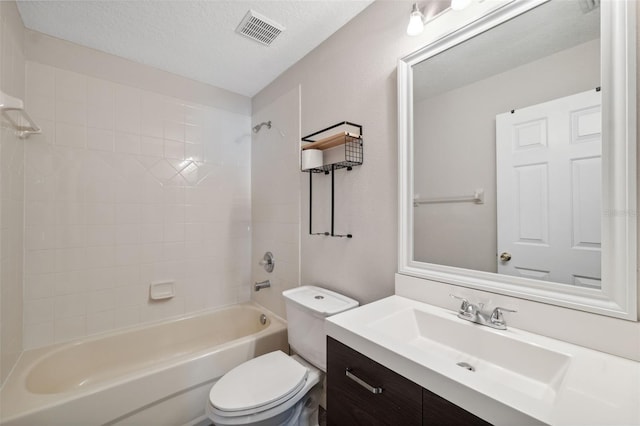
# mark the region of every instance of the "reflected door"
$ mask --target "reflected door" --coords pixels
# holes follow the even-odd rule
[[[496,115],[497,218],[498,273],[589,287],[600,288],[601,264],[601,97],[599,90],[585,92],[502,114]]]

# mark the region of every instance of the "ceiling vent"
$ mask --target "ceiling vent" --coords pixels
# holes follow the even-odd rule
[[[285,28],[281,25],[250,9],[237,27],[236,31],[241,34],[264,45],[270,45]]]

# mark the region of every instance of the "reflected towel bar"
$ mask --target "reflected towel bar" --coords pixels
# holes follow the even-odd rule
[[[414,208],[422,204],[450,203],[455,202],[473,202],[476,204],[484,204],[484,189],[476,189],[474,193],[475,194],[462,196],[443,197],[423,199],[419,198],[413,198]]]

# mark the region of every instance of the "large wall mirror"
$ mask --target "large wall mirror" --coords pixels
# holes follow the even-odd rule
[[[401,273],[637,321],[636,208],[635,1],[545,0],[516,0],[437,40],[399,61],[399,272]]]

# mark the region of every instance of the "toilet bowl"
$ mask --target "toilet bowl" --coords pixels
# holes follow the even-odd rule
[[[287,425],[314,426],[318,421],[296,421],[300,419],[309,419],[315,413],[302,411],[317,410],[321,391],[322,372],[298,356],[289,356],[280,350],[260,356],[240,365],[221,378],[211,390],[207,410],[208,417],[217,425],[257,425],[264,426]]]
[[[359,306],[357,301],[327,290],[312,286],[304,286],[283,292],[286,304],[290,346],[298,354],[290,356],[281,351],[272,352],[250,360],[229,371],[214,384],[210,391],[206,411],[209,418],[216,425],[297,426],[318,426],[318,412],[326,363],[326,335],[324,331],[324,319],[328,316]]]

